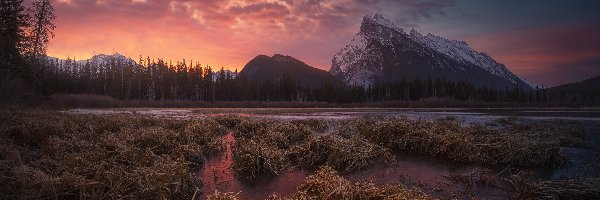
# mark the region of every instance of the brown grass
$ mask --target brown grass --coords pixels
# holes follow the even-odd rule
[[[310,129],[306,126],[288,122],[256,120],[243,120],[236,128],[234,135],[236,138],[236,143],[233,148],[234,160],[233,168],[239,176],[249,181],[254,181],[258,176],[263,175],[270,176],[279,174],[279,172],[291,165],[288,156],[290,147],[306,140],[312,133]]]
[[[360,136],[377,145],[401,152],[418,152],[451,160],[457,162],[469,162],[493,165],[538,166],[559,166],[565,163],[566,158],[560,146],[582,145],[584,136],[582,125],[576,122],[568,121],[549,121],[527,124],[506,124],[499,129],[494,129],[489,126],[478,124],[461,126],[461,122],[453,118],[444,118],[433,121],[415,120],[404,118],[358,118],[343,122],[336,134],[346,137]]]
[[[373,144],[359,137],[349,139],[334,135],[316,136],[315,129],[326,129],[328,122],[313,120],[302,121],[298,120],[289,122],[285,121],[246,120],[239,123],[234,134],[237,142],[233,149],[234,155],[234,169],[239,176],[249,181],[253,181],[260,176],[272,176],[277,175],[283,170],[294,165],[312,169],[322,166],[329,166],[345,172],[351,172],[364,169],[377,163],[389,163],[395,159],[388,149]]]
[[[373,144],[361,138],[355,137],[347,139],[336,135],[321,136],[323,137],[314,138],[299,146],[292,148],[290,155],[292,161],[305,168],[315,168],[321,166],[329,166],[337,170],[347,172],[351,172],[364,169],[377,163],[390,163],[395,160],[395,156],[387,149]]]
[[[223,146],[216,136],[224,133],[224,129],[213,121],[175,121],[145,117],[122,115],[98,116],[76,115],[67,115],[49,112],[27,112],[0,111],[0,160],[1,198],[6,199],[72,198],[117,199],[127,198],[142,199],[190,198],[195,188],[191,167],[201,164],[204,157],[220,152]]]
[[[273,196],[272,199],[288,199],[292,200],[313,199],[335,200],[340,199],[395,199],[432,199],[418,189],[410,189],[400,184],[378,186],[370,182],[352,182],[338,175],[336,171],[329,167],[321,167],[315,174],[310,176],[297,188],[297,192],[287,197],[279,197]]]

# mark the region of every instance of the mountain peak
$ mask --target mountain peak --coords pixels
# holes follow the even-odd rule
[[[293,76],[294,80],[306,85],[315,86],[334,79],[333,77],[326,71],[312,67],[301,61],[291,56],[280,54],[275,54],[272,56],[261,55],[257,56],[246,64],[240,72],[238,76],[254,80],[267,80],[271,81],[280,79],[285,75]]]
[[[500,88],[510,88],[514,87],[533,88],[532,84],[515,75],[504,66],[486,54],[476,51],[468,46],[467,42],[448,39],[428,33],[424,36],[415,29],[411,29],[409,35],[392,22],[379,14],[373,15],[366,15],[363,19],[360,30],[351,41],[334,56],[330,72],[348,84],[353,85],[369,86],[378,81],[393,81],[417,78],[421,79],[434,78],[453,80],[461,80],[468,79],[476,85],[483,86],[492,86]]]
[[[397,31],[401,33],[405,33],[403,29],[397,26],[390,20],[386,18],[382,15],[378,13],[377,13],[373,15],[365,15],[361,24],[361,30],[362,30],[371,25],[377,25],[383,27],[384,27]]]

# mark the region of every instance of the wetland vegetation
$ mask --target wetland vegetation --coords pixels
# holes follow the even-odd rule
[[[244,114],[212,114],[196,118],[181,118],[136,114],[125,114],[79,115],[43,110],[16,110],[4,109],[0,115],[0,175],[2,199],[55,199],[76,198],[99,199],[113,198],[118,199],[239,199],[252,191],[235,191],[225,186],[216,191],[205,191],[213,181],[206,178],[219,179],[219,175],[201,176],[206,162],[219,156],[230,157],[232,166],[226,166],[240,183],[248,185],[266,184],[270,178],[282,176],[291,171],[306,171],[306,175],[293,192],[269,191],[268,199],[395,199],[478,198],[476,192],[465,192],[482,187],[495,188],[509,194],[498,198],[526,199],[537,198],[589,198],[599,196],[598,165],[593,160],[584,165],[588,173],[558,178],[539,177],[538,169],[558,169],[569,164],[569,149],[585,149],[598,152],[589,139],[588,123],[566,120],[544,120],[526,121],[515,118],[501,118],[484,123],[468,123],[456,117],[440,117],[432,120],[401,117],[377,116],[342,119],[274,119],[250,117]],[[475,166],[467,170],[445,173],[441,179],[449,185],[441,188],[429,188],[422,184],[400,180],[382,183],[366,178],[349,178],[354,174],[375,169],[386,169],[411,156],[422,156],[455,166]],[[226,151],[228,142],[222,139],[231,135],[230,151]]]

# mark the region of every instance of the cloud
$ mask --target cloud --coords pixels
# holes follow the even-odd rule
[[[192,0],[53,0],[57,16],[55,36],[49,48],[49,54],[53,56],[86,58],[96,53],[110,53],[114,51],[136,58],[140,55],[164,58],[174,60],[186,58],[229,68],[240,68],[255,55],[281,53],[297,57],[316,67],[328,69],[331,63],[331,57],[350,40],[357,30],[364,15],[381,12],[404,24],[413,24],[444,14],[443,8],[455,5],[453,0],[434,1],[428,0],[332,0],[328,1],[312,0],[204,0],[200,1]]]
[[[594,5],[540,5],[505,2],[493,4],[464,0],[297,0],[72,0],[54,0],[57,28],[48,53],[53,56],[85,58],[97,53],[117,52],[136,58],[141,55],[171,60],[190,59],[217,67],[224,66],[229,69],[241,69],[246,62],[258,54],[287,54],[298,58],[313,66],[329,70],[332,56],[349,41],[358,30],[362,17],[366,14],[381,13],[402,27],[419,27],[434,30],[434,34],[465,40],[477,49],[488,53],[519,75],[550,86],[579,80],[600,74],[599,58],[600,54],[600,26],[591,26],[588,19],[598,19]],[[528,8],[537,6],[549,9],[548,14],[544,9],[532,10]],[[517,13],[506,14],[505,9],[511,9]],[[559,15],[560,20],[554,20],[553,15]],[[525,24],[521,26],[507,26],[512,24]]]

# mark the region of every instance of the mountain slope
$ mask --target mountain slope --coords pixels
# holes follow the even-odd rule
[[[368,86],[378,81],[393,81],[403,79],[417,79],[440,78],[451,80],[468,80],[479,86],[491,86],[501,88],[512,88],[516,86],[526,89],[532,89],[533,85],[512,73],[503,65],[497,62],[487,54],[478,52],[470,48],[466,42],[451,40],[430,34],[424,36],[413,29],[409,34],[377,13],[375,16],[368,15],[364,17],[359,31],[350,42],[333,57],[330,73],[348,84],[355,85]]]
[[[284,74],[290,75],[294,80],[306,85],[313,86],[318,86],[326,82],[335,82],[333,76],[326,71],[312,67],[292,57],[278,54],[276,54],[270,57],[265,55],[257,56],[246,64],[240,72],[238,76],[252,80],[262,80],[271,81],[282,78]]]
[[[550,88],[547,89],[548,93],[559,93],[573,95],[578,95],[591,97],[596,96],[600,96],[600,76],[597,76],[592,78],[584,80],[580,82],[566,84]]]

